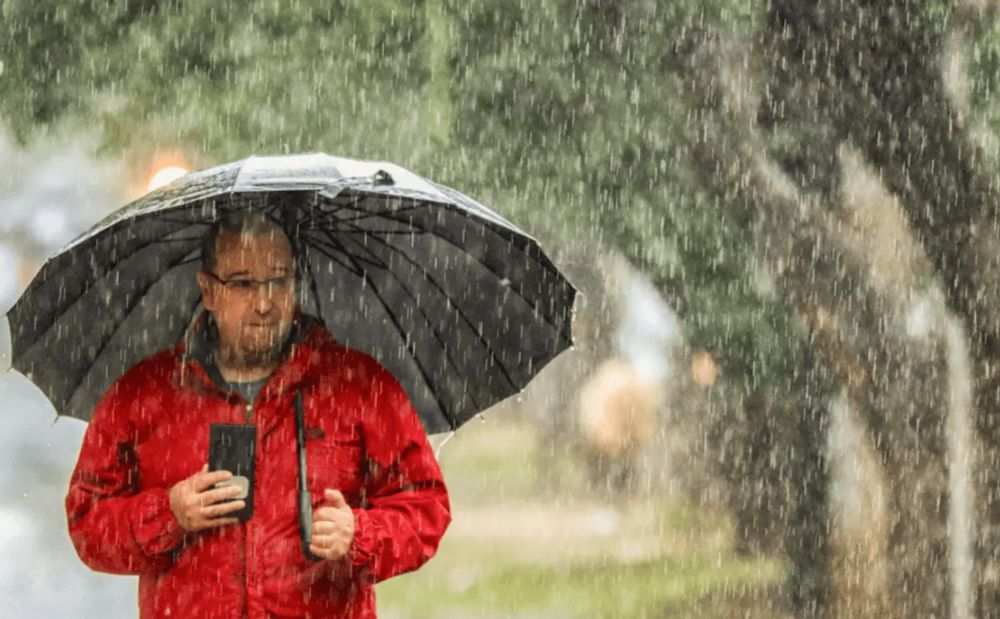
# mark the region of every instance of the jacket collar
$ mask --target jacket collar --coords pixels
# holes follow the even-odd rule
[[[223,378],[215,360],[218,344],[218,331],[214,320],[209,312],[203,310],[194,320],[177,348],[180,371],[179,381],[182,386],[205,392],[212,392],[232,398],[233,392]],[[330,339],[329,335],[318,318],[297,312],[282,351],[282,361],[268,378],[259,398],[269,398],[283,392],[299,388],[307,377],[312,351],[322,345],[324,339]]]

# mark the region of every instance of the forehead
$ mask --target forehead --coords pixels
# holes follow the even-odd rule
[[[223,233],[217,238],[216,247],[216,263],[220,270],[229,269],[245,266],[265,266],[269,268],[291,268],[293,263],[293,257],[290,245],[285,236],[279,233],[247,234]]]

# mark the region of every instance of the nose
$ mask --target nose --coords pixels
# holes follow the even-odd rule
[[[260,314],[267,314],[274,305],[274,301],[266,286],[259,286],[254,290],[253,303],[253,309]]]

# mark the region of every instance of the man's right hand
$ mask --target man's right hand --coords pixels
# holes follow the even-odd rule
[[[215,484],[230,480],[233,475],[228,471],[217,471],[209,472],[206,464],[201,471],[174,485],[169,492],[170,507],[181,527],[188,533],[236,523],[238,519],[224,516],[245,507],[245,502],[240,500],[219,503],[237,496],[241,493],[240,488],[234,486],[214,488]]]

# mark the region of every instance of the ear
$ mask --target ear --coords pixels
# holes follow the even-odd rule
[[[202,305],[206,310],[211,311],[215,309],[215,288],[208,275],[200,271],[197,274],[197,281],[202,297]]]

